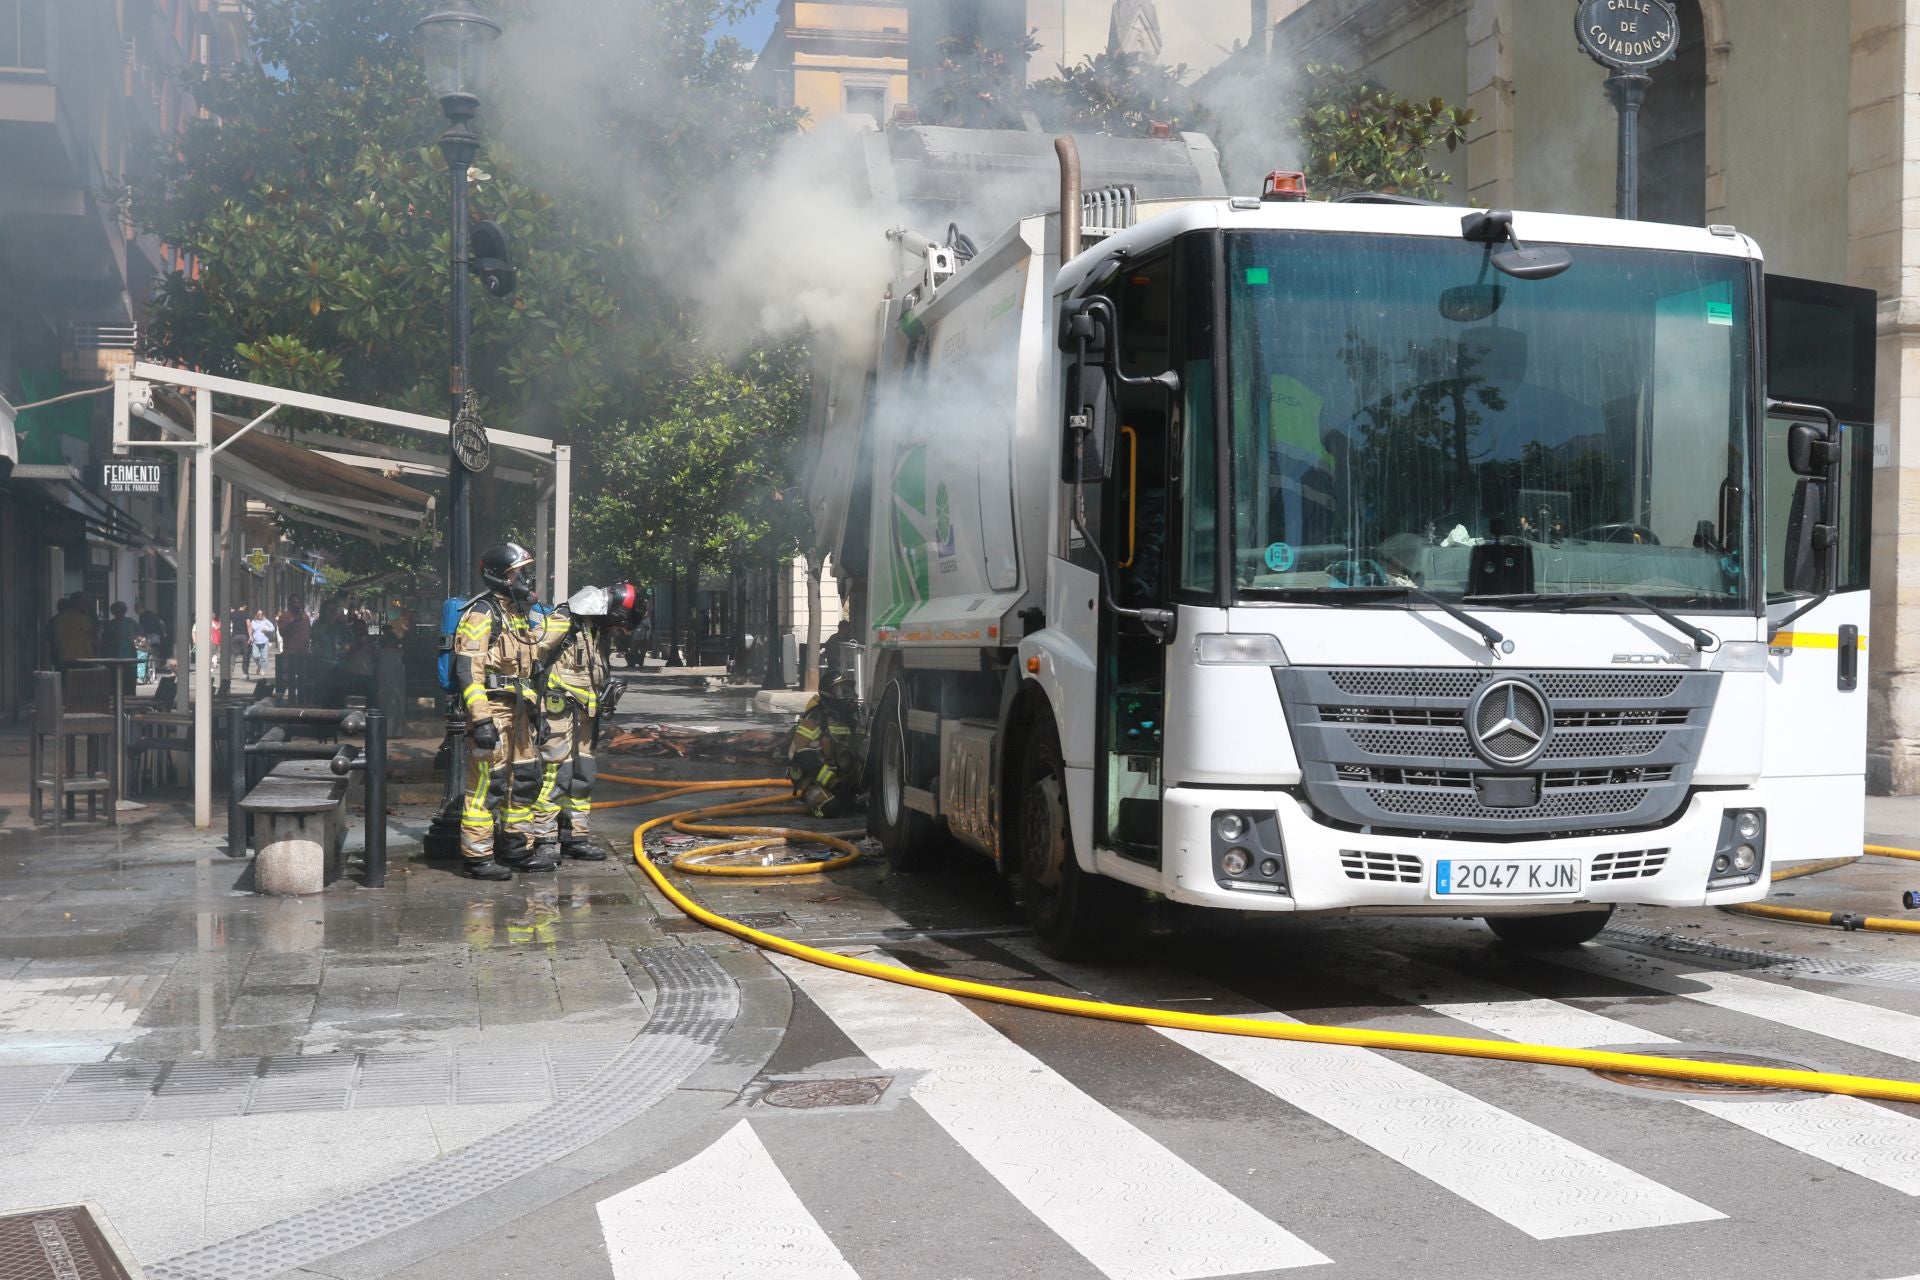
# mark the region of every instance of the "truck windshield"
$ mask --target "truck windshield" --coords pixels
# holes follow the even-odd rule
[[[1335,600],[1342,589],[1412,585],[1449,599],[1628,592],[1672,606],[1714,610],[1750,609],[1750,288],[1746,262],[1728,257],[1572,245],[1574,267],[1549,281],[1516,281],[1490,269],[1486,245],[1436,238],[1262,232],[1228,237],[1236,596]]]

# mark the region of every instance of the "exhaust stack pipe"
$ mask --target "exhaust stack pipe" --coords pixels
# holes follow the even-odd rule
[[[1077,143],[1071,135],[1061,135],[1055,139],[1055,147],[1059,160],[1061,173],[1060,194],[1061,204],[1060,213],[1061,217],[1060,240],[1062,265],[1079,255],[1082,245],[1081,167]]]

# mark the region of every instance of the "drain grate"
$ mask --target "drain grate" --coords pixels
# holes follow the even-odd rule
[[[87,1205],[71,1205],[27,1210],[0,1216],[0,1275],[10,1280],[129,1280],[135,1274],[110,1227]]]
[[[1756,1096],[1789,1095],[1800,1092],[1779,1087],[1680,1079],[1613,1070],[1595,1069],[1593,1074],[1615,1083],[1658,1092],[1713,1096]],[[1809,1070],[1801,1064],[1758,1056],[1712,1052],[1640,1050],[1642,1056],[1698,1062],[1715,1062],[1733,1065],[1789,1070]]]
[[[878,1102],[892,1082],[892,1077],[881,1076],[793,1081],[771,1084],[758,1098],[760,1104],[784,1109],[807,1110],[820,1108],[871,1105]]]
[[[1843,961],[1741,948],[1699,939],[1688,938],[1643,926],[1611,924],[1601,934],[1602,941],[1652,947],[1681,954],[1700,955],[1765,968],[1774,973],[1791,974],[1841,981],[1855,979],[1866,982],[1920,987],[1920,965]]]
[[[794,923],[787,913],[778,911],[742,913],[733,917],[736,922],[756,929],[765,930],[791,927]]]

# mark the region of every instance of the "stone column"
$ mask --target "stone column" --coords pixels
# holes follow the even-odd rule
[[[1467,105],[1478,117],[1467,133],[1467,194],[1476,205],[1489,208],[1512,208],[1514,201],[1515,150],[1514,145],[1515,104],[1513,35],[1514,29],[1514,0],[1472,0],[1468,16]]]
[[[1849,81],[1849,278],[1853,284],[1874,289],[1879,296],[1876,426],[1886,447],[1874,475],[1873,599],[1868,645],[1870,689],[1868,788],[1904,794],[1920,791],[1920,617],[1912,607],[1920,604],[1920,84],[1905,80],[1908,61],[1920,48],[1920,0],[1850,0],[1851,54]]]
[[[1732,48],[1724,0],[1699,0],[1705,47],[1706,84],[1705,101],[1705,128],[1706,178],[1705,207],[1708,224],[1724,222],[1728,201],[1725,162],[1724,84]]]

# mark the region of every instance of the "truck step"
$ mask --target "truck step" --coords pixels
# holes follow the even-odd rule
[[[931,816],[939,816],[936,796],[929,790],[906,786],[903,790],[903,800],[907,807]]]
[[[910,732],[928,735],[938,735],[940,730],[940,718],[937,712],[926,710],[908,710],[905,719],[906,727]]]

